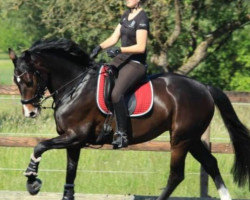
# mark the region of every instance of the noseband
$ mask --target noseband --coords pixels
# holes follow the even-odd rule
[[[43,96],[46,89],[46,85],[44,80],[42,78],[39,71],[38,72],[37,70],[33,72],[33,77],[35,74],[37,78],[38,76],[38,86],[36,90],[36,92],[34,96],[34,97],[31,98],[27,100],[21,99],[21,103],[24,104],[33,104],[35,106],[39,106],[40,104],[40,100]],[[21,75],[16,75],[14,74],[15,78],[16,76],[17,81],[21,79],[20,78],[24,75],[31,72],[28,71],[23,72]],[[37,103],[36,100],[39,99],[39,100]]]

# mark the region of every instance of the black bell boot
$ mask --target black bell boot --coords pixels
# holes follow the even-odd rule
[[[115,115],[116,123],[116,132],[114,133],[113,140],[112,144],[114,149],[118,149],[120,148],[127,147],[128,145],[127,125],[127,108],[126,106],[123,98],[121,98],[121,100],[119,102],[115,103],[113,103],[113,107]]]
[[[64,192],[63,199],[61,200],[74,200],[75,199],[74,196],[74,192],[75,194],[74,189],[74,184],[65,184],[64,188]]]

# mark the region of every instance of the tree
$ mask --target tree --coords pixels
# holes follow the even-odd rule
[[[188,74],[204,60],[208,52],[214,51],[226,41],[232,34],[236,30],[240,29],[250,21],[249,8],[247,4],[247,0],[224,0],[220,1],[206,0],[148,0],[146,6],[151,22],[150,49],[152,53],[151,58],[152,62],[163,67],[164,71],[180,71],[185,74]],[[91,48],[109,35],[113,30],[119,18],[123,11],[122,1],[108,0],[98,0],[94,2],[89,0],[79,3],[79,1],[73,0],[69,1],[61,0],[59,4],[52,0],[49,7],[43,14],[43,21],[52,31],[49,36],[59,34],[69,36]]]
[[[222,47],[213,54],[209,54],[205,61],[192,71],[189,75],[190,76],[204,83],[211,84],[215,85],[226,90],[245,91],[250,91],[250,54],[249,56],[250,43],[249,36],[250,26],[246,26],[241,30],[235,31],[230,38],[226,41]],[[220,53],[216,52],[219,51]]]
[[[218,1],[212,0],[147,0],[145,7],[151,22],[149,46],[148,50],[149,54],[149,73],[160,71],[173,71],[195,77],[206,82],[209,80],[201,73],[206,73],[206,77],[211,77],[210,82],[223,88],[239,88],[237,79],[243,75],[248,67],[249,62],[245,62],[248,46],[244,44],[249,34],[245,31],[249,24],[250,18],[250,6],[247,0],[222,0]],[[119,19],[125,8],[124,7],[123,1],[109,0],[87,0],[83,1],[71,0],[9,0],[8,3],[2,2],[3,5],[9,4],[12,12],[9,18],[19,21],[15,24],[22,24],[22,29],[25,35],[20,35],[19,37],[29,36],[26,40],[29,44],[31,40],[42,38],[63,37],[72,39],[79,43],[86,51],[90,52],[93,47],[98,44],[110,35],[119,21]],[[240,50],[236,50],[233,45],[237,45]],[[223,81],[217,81],[214,77],[218,79]],[[235,68],[236,65],[241,67]],[[237,37],[240,33],[241,37]]]
[[[209,52],[211,53],[224,44],[227,39],[231,36],[234,31],[240,29],[250,21],[249,6],[246,1],[242,0],[215,1],[211,0],[185,0],[187,1],[174,0],[174,5],[175,9],[171,9],[173,1],[169,0],[170,1],[160,1],[158,7],[167,7],[169,11],[154,9],[157,5],[152,4],[152,14],[151,19],[160,18],[160,22],[164,21],[163,25],[158,23],[155,28],[156,32],[152,32],[154,37],[153,42],[154,48],[160,49],[160,52],[155,51],[156,54],[153,57],[153,61],[158,64],[162,65],[165,71],[178,71],[184,74],[188,74],[203,61]],[[167,31],[163,37],[160,33],[164,31],[165,27],[168,27]],[[169,19],[169,23],[165,24],[167,21],[161,18]],[[165,12],[169,14],[172,10],[173,14],[164,15]],[[162,62],[165,58],[166,62]]]
[[[47,34],[46,30],[44,26],[41,22],[41,14],[45,7],[46,9],[46,1],[40,0],[36,1],[32,0],[25,1],[10,0],[6,1],[1,1],[0,8],[0,27],[1,25],[0,34],[0,47],[3,51],[7,51],[7,47],[14,47],[18,50],[22,50],[29,47],[31,43],[41,38]]]

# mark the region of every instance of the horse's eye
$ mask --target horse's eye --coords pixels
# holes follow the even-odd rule
[[[32,87],[33,85],[33,81],[30,81],[26,83],[27,87]]]

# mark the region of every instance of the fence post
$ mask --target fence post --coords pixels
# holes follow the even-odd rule
[[[208,192],[208,175],[202,166],[201,165],[200,174],[200,197],[209,197]],[[209,151],[211,150],[210,141],[210,124],[202,136],[202,138],[201,139],[204,144],[209,150]]]

